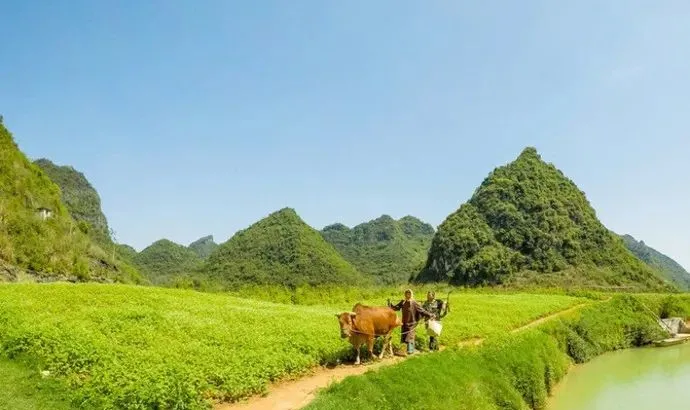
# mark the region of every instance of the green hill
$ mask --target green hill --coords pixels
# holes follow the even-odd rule
[[[59,166],[47,159],[40,159],[33,162],[56,184],[60,187],[62,200],[73,218],[82,225],[82,230],[87,231],[91,237],[100,243],[110,243],[111,239],[107,220],[101,209],[101,200],[99,194],[82,173],[70,166]]]
[[[651,267],[657,270],[663,274],[665,278],[672,282],[682,290],[690,290],[690,274],[679,264],[671,258],[646,245],[643,240],[638,242],[634,237],[626,234],[621,236],[627,248],[637,257]]]
[[[441,224],[433,240],[426,265],[415,280],[421,282],[441,281],[467,285],[500,284],[519,278],[538,283],[583,285],[587,287],[626,287],[638,289],[658,289],[666,287],[655,272],[631,254],[620,239],[601,224],[583,192],[557,168],[544,162],[534,148],[526,148],[513,163],[495,169],[482,183],[471,198]]]
[[[342,224],[337,223],[326,227],[321,232],[322,236],[338,250],[343,257],[361,272],[372,276],[375,282],[382,284],[398,284],[407,282],[411,276],[420,270],[424,265],[434,232],[433,227],[412,216],[407,216],[397,221],[388,215],[384,215],[378,218],[368,222],[360,224],[351,229]]]
[[[359,285],[367,282],[363,275],[341,257],[335,249],[321,237],[320,233],[305,223],[292,208],[283,208],[236,234],[226,242],[220,245],[209,257],[203,271],[213,279],[234,287],[244,284],[278,284],[292,287],[302,285],[336,284]]]
[[[4,266],[5,276],[13,276],[8,279],[16,280],[18,274],[26,273],[35,278],[52,279],[108,280],[129,281],[137,280],[138,275],[136,271],[94,243],[80,228],[71,216],[61,198],[61,192],[59,188],[40,167],[34,164],[19,150],[10,133],[0,121],[0,263]]]
[[[194,251],[200,259],[206,259],[219,245],[215,243],[213,235],[208,235],[197,240],[193,242],[188,246],[190,250]]]
[[[131,263],[136,258],[137,252],[134,248],[129,245],[125,244],[116,244],[116,251],[122,259]]]
[[[189,274],[199,269],[202,263],[201,258],[192,250],[182,245],[178,244],[166,239],[162,239],[155,242],[132,257],[134,264],[141,270],[142,274],[154,284],[166,284],[173,280],[177,276]]]

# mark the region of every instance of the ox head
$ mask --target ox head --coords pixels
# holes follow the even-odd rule
[[[356,313],[352,312],[344,312],[335,315],[339,322],[341,339],[347,338],[351,336],[354,325],[354,321],[356,317]]]

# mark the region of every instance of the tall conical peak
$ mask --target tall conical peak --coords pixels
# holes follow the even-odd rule
[[[276,217],[285,217],[296,218],[301,219],[294,208],[288,207],[284,207],[270,214],[269,216]]]
[[[523,149],[523,150],[518,157],[517,160],[521,160],[534,159],[541,161],[542,161],[542,159],[536,148],[530,146]]]

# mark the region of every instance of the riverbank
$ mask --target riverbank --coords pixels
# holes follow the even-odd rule
[[[447,407],[474,410],[513,409],[543,409],[556,384],[563,378],[573,363],[584,363],[606,352],[646,345],[665,336],[663,331],[638,297],[630,295],[616,295],[610,301],[597,303],[519,334],[494,338],[477,347],[450,349],[440,353],[417,358],[361,376],[349,378],[323,392],[306,408],[311,410],[362,409],[394,408],[404,403],[407,408],[426,409]]]

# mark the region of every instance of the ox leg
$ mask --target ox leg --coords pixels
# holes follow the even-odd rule
[[[374,339],[375,338],[371,337],[367,340],[367,347],[370,359],[372,359],[376,357],[373,352]]]
[[[361,343],[358,342],[354,345],[356,353],[356,358],[355,365],[359,365],[360,363],[360,353]]]
[[[386,351],[387,345],[390,345],[391,341],[391,336],[390,332],[384,336],[384,340],[382,345],[382,349],[379,356],[379,359],[383,359],[384,355]]]

